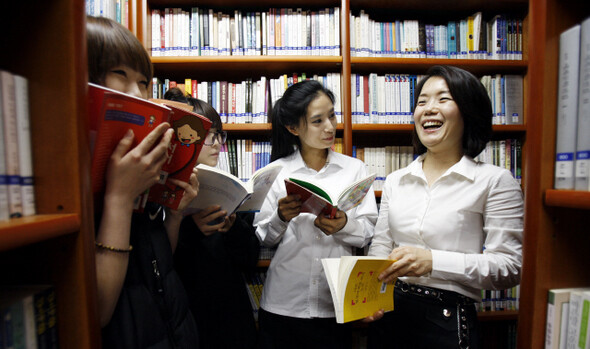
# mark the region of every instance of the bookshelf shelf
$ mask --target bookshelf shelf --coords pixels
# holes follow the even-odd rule
[[[377,69],[380,71],[386,71],[397,73],[401,73],[421,71],[425,71],[430,67],[434,65],[453,65],[468,70],[477,75],[490,74],[494,74],[500,71],[507,74],[513,73],[516,74],[525,74],[529,63],[525,60],[484,60],[462,59],[443,59],[421,58],[365,57],[351,57],[351,69],[356,73],[373,72]]]
[[[577,209],[590,210],[590,192],[585,191],[563,190],[559,190],[549,189],[545,191],[545,203],[547,206],[558,207],[572,208]]]
[[[235,81],[253,77],[266,76],[270,79],[282,74],[305,73],[309,75],[328,72],[340,72],[343,60],[341,56],[214,56],[199,56],[195,57],[151,57],[154,65],[155,76],[165,75],[179,80],[193,76],[197,77],[201,80],[218,80],[222,76],[231,81]]]
[[[486,311],[478,312],[478,317],[479,321],[483,322],[488,321],[495,321],[518,320],[519,310],[503,310],[501,311]]]
[[[223,127],[224,130],[233,133],[231,134],[248,133],[257,133],[268,134],[271,129],[272,131],[272,125],[269,123],[247,123],[245,124],[224,124]],[[344,124],[337,124],[337,130],[344,130]]]
[[[263,259],[263,260],[259,260],[257,264],[257,267],[266,268],[270,266],[271,259]]]
[[[0,251],[4,251],[43,241],[60,236],[76,232],[80,229],[80,218],[78,214],[55,214],[53,215],[39,215],[14,219],[4,222],[0,222]]]

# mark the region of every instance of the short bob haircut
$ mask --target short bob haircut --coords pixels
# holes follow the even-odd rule
[[[88,64],[89,82],[97,84],[104,85],[107,73],[112,69],[118,66],[125,65],[143,74],[146,78],[149,84],[153,76],[153,68],[149,55],[138,39],[127,29],[115,21],[107,18],[87,16],[86,20],[88,53]]]
[[[178,87],[173,87],[175,88],[168,89],[164,95],[164,99],[180,102],[186,103],[193,107],[193,111],[198,114],[202,115],[208,118],[212,123],[211,128],[215,128],[219,132],[223,130],[222,123],[220,116],[216,110],[208,103],[202,100],[185,95]]]
[[[426,76],[417,84],[414,100],[415,107],[424,84],[430,77],[440,77],[444,79],[449,89],[450,93],[458,107],[464,123],[464,131],[462,141],[463,153],[473,158],[477,156],[486,146],[487,142],[491,139],[492,131],[492,106],[486,89],[474,75],[462,69],[452,66],[433,66],[427,71]],[[414,149],[417,154],[423,154],[428,150],[421,142],[414,127],[413,136],[413,141]]]
[[[289,126],[299,125],[300,119],[306,120],[307,112],[310,103],[322,94],[326,95],[330,99],[333,105],[335,101],[335,97],[333,93],[319,82],[314,80],[305,80],[291,86],[286,90],[281,98],[276,101],[271,111],[272,131],[272,135],[271,162],[278,159],[291,155],[301,146],[299,137],[292,134],[287,128]]]

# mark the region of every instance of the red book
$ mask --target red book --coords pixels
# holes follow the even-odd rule
[[[104,192],[105,186],[105,175],[110,156],[120,141],[129,129],[133,130],[134,134],[133,148],[158,125],[169,120],[170,108],[152,102],[97,85],[89,83],[88,100],[88,108],[91,150],[93,154],[92,161],[92,187],[94,193]]]
[[[192,79],[191,82],[192,86],[191,90],[193,99],[194,98],[198,98],[198,81],[196,79]]]
[[[165,100],[158,100],[171,109],[170,118],[170,123],[175,132],[168,149],[167,159],[160,172],[160,181],[150,188],[147,201],[155,202],[173,209],[177,208],[184,194],[184,189],[170,181],[170,179],[176,179],[188,183],[207,134],[212,124],[210,119],[183,108],[191,108],[187,105],[181,104]]]

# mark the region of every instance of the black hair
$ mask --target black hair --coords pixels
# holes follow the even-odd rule
[[[122,65],[127,66],[141,73],[151,82],[153,75],[153,68],[149,55],[139,40],[125,27],[113,20],[102,17],[86,16],[86,23],[87,40],[88,58],[88,66],[89,82],[101,85],[104,85],[107,73],[113,68]]]
[[[217,129],[217,131],[222,131],[223,127],[221,126],[223,125],[219,114],[210,104],[202,100],[188,96],[183,93],[179,87],[175,87],[167,90],[164,95],[164,99],[170,100],[178,102],[186,103],[193,107],[193,111],[198,114],[202,115],[208,118],[212,123],[211,127]]]
[[[291,86],[286,90],[281,98],[277,100],[271,111],[272,129],[272,135],[271,142],[272,146],[271,155],[271,162],[292,154],[301,147],[300,141],[298,137],[289,132],[287,126],[298,126],[301,119],[306,120],[308,107],[310,103],[322,94],[326,95],[334,104],[335,98],[333,93],[319,82],[314,80],[305,80]]]
[[[453,66],[432,66],[427,72],[425,77],[420,81],[416,87],[414,102],[415,107],[424,84],[430,77],[440,77],[444,79],[449,89],[450,93],[458,107],[464,123],[464,128],[462,140],[463,153],[471,157],[476,157],[485,147],[492,135],[492,119],[493,113],[490,98],[485,88],[478,78],[469,72]],[[414,150],[416,154],[420,154],[425,153],[427,149],[420,141],[414,126],[413,139]]]

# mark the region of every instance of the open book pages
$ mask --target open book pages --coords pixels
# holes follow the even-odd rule
[[[342,323],[362,319],[382,309],[386,312],[394,309],[393,295],[394,287],[394,282],[384,283],[376,279],[380,273],[395,261],[380,257],[366,256],[344,256],[340,258],[323,258],[322,263],[328,282],[334,304],[337,322]]]
[[[280,165],[270,164],[256,171],[247,182],[243,182],[237,177],[228,172],[209,166],[200,163],[197,167],[198,172],[199,190],[198,196],[192,201],[185,213],[186,214],[196,213],[213,205],[220,205],[222,210],[227,211],[228,215],[238,211],[259,211],[268,191],[282,168]]]
[[[376,177],[375,173],[358,180],[346,187],[337,194],[331,193],[311,181],[294,178],[289,178],[285,179],[286,190],[289,195],[294,194],[299,195],[302,202],[301,212],[307,212],[318,215],[322,213],[332,218],[336,214],[337,210],[347,211],[360,204],[370,189]]]

